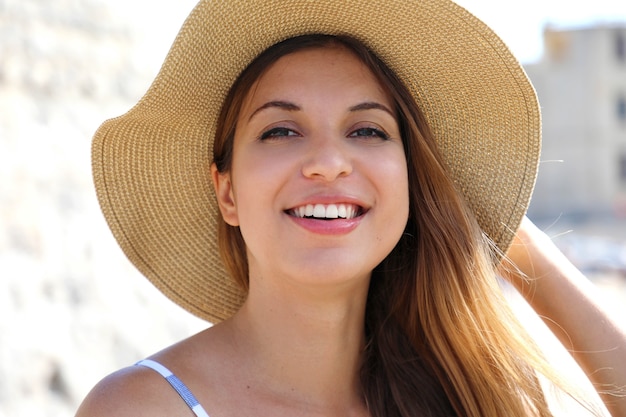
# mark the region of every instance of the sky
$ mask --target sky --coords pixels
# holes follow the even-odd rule
[[[595,24],[620,22],[626,26],[626,0],[454,0],[485,22],[499,35],[510,48],[515,56],[523,63],[530,63],[538,60],[542,52],[542,33],[544,26],[548,24],[558,28],[573,28]],[[161,61],[184,19],[195,4],[197,0],[178,0],[170,2],[150,2],[150,19],[143,19],[141,32],[145,37],[146,53],[151,53],[155,61],[154,65]],[[145,7],[149,0],[121,0],[108,3],[117,8],[118,12],[132,19],[145,14]]]
[[[538,60],[542,52],[542,32],[546,24],[558,28],[571,28],[584,27],[596,24],[620,22],[626,26],[626,0],[474,0],[454,0],[489,25],[504,41],[522,63],[530,63]]]

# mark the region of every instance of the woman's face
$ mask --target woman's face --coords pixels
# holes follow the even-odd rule
[[[236,128],[231,171],[223,174],[213,173],[221,209],[226,223],[239,227],[247,246],[251,287],[255,278],[284,277],[290,280],[319,284],[368,279],[372,269],[386,257],[398,241],[406,225],[409,210],[406,160],[392,101],[366,66],[350,52],[341,47],[329,47],[301,51],[282,57],[259,78],[244,101]]]

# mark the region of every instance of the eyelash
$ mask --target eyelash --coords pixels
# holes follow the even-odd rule
[[[380,129],[369,127],[362,127],[364,128],[359,128],[350,133],[350,137],[364,136],[365,137],[378,137],[383,140],[389,140],[389,136],[387,133]],[[355,134],[360,133],[359,136]],[[368,134],[362,134],[366,132]]]
[[[259,138],[261,141],[269,139],[280,138],[291,136],[299,136],[294,130],[288,128],[282,127],[276,127],[270,129],[267,131],[263,132]]]
[[[260,141],[277,138],[282,138],[292,136],[298,136],[300,135],[293,130],[288,128],[282,127],[276,127],[263,132],[259,138]],[[389,136],[387,133],[380,129],[369,127],[364,127],[353,130],[348,136],[351,137],[378,137],[383,140],[389,140]]]

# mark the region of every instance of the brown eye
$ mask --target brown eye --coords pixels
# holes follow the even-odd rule
[[[291,136],[297,136],[298,134],[294,131],[290,129],[282,127],[277,127],[269,130],[265,132],[261,135],[259,139],[262,140],[277,138],[281,138]]]
[[[367,138],[368,137],[379,138],[383,140],[388,140],[389,136],[383,131],[379,129],[373,128],[359,128],[352,132],[348,137],[363,137]]]

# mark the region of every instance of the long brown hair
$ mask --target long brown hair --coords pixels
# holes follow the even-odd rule
[[[378,417],[441,416],[551,416],[537,374],[542,373],[552,378],[549,368],[515,319],[500,291],[496,277],[492,245],[481,229],[447,172],[425,118],[407,89],[388,67],[360,42],[345,36],[307,35],[286,40],[271,47],[254,60],[235,82],[224,103],[218,123],[213,152],[218,171],[228,173],[231,163],[235,128],[243,100],[259,76],[282,56],[308,48],[345,47],[360,58],[394,99],[408,165],[410,210],[409,219],[404,233],[394,249],[373,272],[368,295],[365,325],[366,343],[361,370],[362,391],[371,414]],[[222,220],[219,226],[219,244],[222,257],[228,270],[245,291],[249,288],[245,243],[238,228],[230,226]]]

